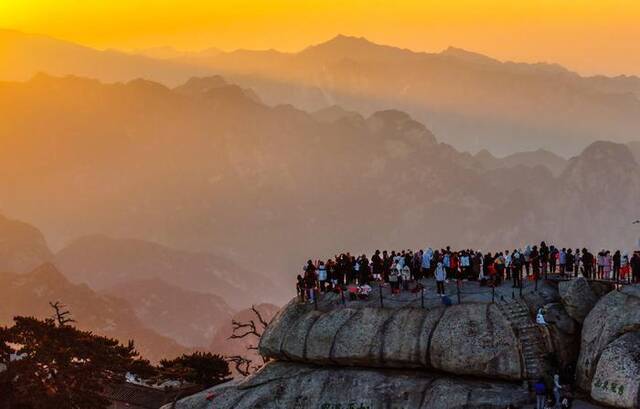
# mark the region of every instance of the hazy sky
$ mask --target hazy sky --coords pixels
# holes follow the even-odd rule
[[[0,27],[44,34],[100,48],[132,49],[168,45],[181,49],[195,50],[213,46],[227,50],[239,48],[263,49],[272,48],[287,51],[297,51],[307,45],[324,41],[339,33],[366,37],[372,41],[424,51],[438,51],[450,45],[484,53],[501,59],[556,62],[583,73],[640,74],[640,0],[632,0],[380,0],[132,0],[0,0]]]

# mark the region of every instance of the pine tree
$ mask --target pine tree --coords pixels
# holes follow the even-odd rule
[[[185,354],[177,358],[170,360],[160,360],[159,371],[163,379],[172,380],[178,380],[197,384],[207,388],[229,380],[230,373],[228,364],[222,356],[216,354],[199,352],[189,354]]]
[[[154,370],[148,361],[140,359],[132,341],[123,346],[116,340],[96,335],[90,332],[82,331],[70,325],[71,321],[50,319],[42,320],[31,317],[15,317],[13,327],[0,328],[0,366],[4,365],[4,370],[0,372],[0,388],[3,392],[0,397],[0,408],[23,409],[67,408],[72,409],[94,409],[107,408],[110,402],[102,396],[102,392],[108,387],[125,381],[127,372],[131,372],[146,377],[154,374]],[[9,359],[12,353],[17,359]]]

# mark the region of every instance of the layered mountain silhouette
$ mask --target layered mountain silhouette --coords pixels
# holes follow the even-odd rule
[[[119,339],[123,342],[134,339],[141,353],[146,357],[154,360],[171,357],[195,348],[207,351],[214,339],[225,339],[231,335],[231,320],[238,310],[246,309],[257,296],[253,283],[267,288],[270,282],[258,274],[246,271],[224,257],[197,253],[179,252],[154,243],[128,239],[113,239],[102,236],[89,236],[78,239],[56,254],[52,254],[46,244],[43,234],[35,227],[27,223],[0,216],[0,241],[3,247],[0,285],[0,325],[8,325],[15,315],[49,317],[54,313],[48,302],[60,301],[70,310],[79,327]],[[230,307],[225,298],[238,305],[237,309]],[[230,342],[225,348],[236,351]],[[248,279],[252,286],[245,286]]]
[[[530,167],[543,166],[549,169],[555,175],[559,175],[564,169],[567,163],[566,159],[550,151],[542,149],[535,150],[537,151],[520,152],[505,156],[500,158],[496,157],[486,150],[482,150],[474,155],[484,169],[490,170],[504,168],[510,168],[518,166],[525,166]]]
[[[114,50],[98,50],[42,35],[29,34],[13,30],[0,29],[0,58],[4,62],[0,68],[0,80],[25,80],[30,78],[38,72],[45,72],[56,75],[67,75],[71,74],[110,81],[128,81],[135,78],[147,78],[171,84],[176,84],[191,76],[207,74],[210,70],[173,62],[159,60],[142,55],[134,55]]]
[[[114,286],[103,292],[114,297],[125,299],[135,312],[136,316],[149,328],[188,347],[208,347],[217,332],[222,328],[230,325],[233,311],[221,297],[213,294],[188,290],[172,285],[160,279],[134,279]]]
[[[640,78],[630,76],[610,77],[583,77],[555,64],[529,64],[504,62],[479,54],[451,47],[439,53],[417,52],[373,43],[363,38],[340,36],[297,53],[241,50],[226,52],[212,49],[197,53],[184,53],[163,49],[144,51],[137,55],[109,50],[100,51],[45,37],[4,30],[0,32],[0,59],[13,62],[0,68],[0,80],[24,80],[41,71],[57,75],[73,74],[109,81],[127,81],[140,76],[172,87],[184,82],[190,77],[220,74],[243,89],[251,88],[269,105],[290,104],[308,111],[317,111],[333,105],[368,116],[377,111],[392,108],[403,110],[430,127],[442,140],[463,150],[476,151],[487,149],[500,156],[543,148],[566,157],[575,155],[590,143],[603,138],[619,142],[634,140],[640,131]]]
[[[42,264],[52,259],[52,254],[48,247],[45,239],[42,233],[36,228],[26,223],[0,215],[0,271],[11,272],[18,272],[29,271]]]
[[[0,300],[0,325],[9,325],[15,315],[47,318],[54,314],[48,302],[61,301],[71,313],[79,328],[92,331],[98,334],[115,338],[125,343],[129,340],[135,340],[138,351],[145,357],[152,360],[175,356],[190,351],[167,337],[162,336],[145,326],[136,316],[131,306],[121,299],[98,294],[85,285],[72,285],[53,264],[46,263],[29,272],[23,273],[0,273]]]
[[[636,233],[630,226],[640,194],[637,184],[639,167],[626,144],[596,143],[568,162],[557,177],[559,158],[546,152],[529,153],[536,159],[527,164],[488,166],[476,157],[438,142],[432,131],[406,113],[390,109],[364,116],[336,111],[324,118],[287,105],[271,107],[252,98],[242,87],[194,87],[205,92],[185,92],[148,81],[110,84],[75,77],[59,78],[40,75],[28,82],[0,84],[0,169],[9,176],[0,183],[3,207],[8,213],[40,225],[53,244],[98,231],[108,236],[151,240],[161,245],[106,241],[91,245],[92,240],[76,242],[58,254],[57,260],[73,280],[84,280],[99,289],[116,284],[120,276],[141,279],[159,277],[171,284],[192,290],[237,289],[280,304],[294,292],[293,279],[307,258],[328,257],[340,251],[370,251],[376,248],[413,248],[426,245],[503,249],[542,240],[578,246],[626,248],[635,242]],[[223,268],[220,275],[208,268],[209,256],[192,255],[214,251],[221,252],[246,269]],[[90,277],[94,261],[100,261],[100,274]],[[183,274],[184,264],[197,266]],[[75,253],[68,265],[63,256]],[[220,294],[234,308],[226,294]]]
[[[212,254],[176,250],[153,242],[131,239],[116,239],[101,235],[82,237],[73,241],[57,253],[55,257],[56,263],[73,282],[85,283],[98,290],[108,290],[117,295],[117,291],[123,291],[124,297],[131,300],[156,293],[157,299],[150,298],[148,302],[166,303],[167,306],[176,307],[180,305],[179,300],[166,300],[172,295],[183,300],[190,298],[203,304],[215,305],[211,312],[226,318],[230,317],[230,305],[235,309],[243,308],[262,299],[271,299],[271,294],[264,294],[263,288],[271,286],[271,281],[262,274],[244,269],[225,257]],[[221,295],[207,297],[192,293],[193,291]],[[145,295],[144,286],[149,285],[150,293]],[[177,290],[181,288],[192,291],[188,293]],[[207,325],[214,325],[214,320]]]
[[[308,110],[317,110],[324,106],[337,104],[367,114],[390,107],[401,109],[427,124],[445,141],[466,150],[488,149],[501,155],[543,147],[564,155],[574,155],[591,142],[604,136],[615,141],[635,139],[640,127],[639,79],[634,77],[618,78],[584,78],[557,65],[502,62],[482,55],[452,48],[439,53],[420,53],[372,43],[363,38],[339,36],[329,41],[294,54],[265,52],[224,53],[202,58],[200,65],[214,69],[234,81],[254,89],[268,103],[274,104],[287,102]]]

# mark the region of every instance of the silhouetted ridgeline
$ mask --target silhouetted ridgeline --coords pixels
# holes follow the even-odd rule
[[[426,127],[401,111],[381,111],[367,117],[337,111],[335,122],[288,106],[269,107],[260,103],[247,91],[218,80],[196,80],[179,92],[149,81],[109,84],[78,78],[58,78],[41,75],[26,83],[0,83],[0,168],[6,176],[0,184],[4,212],[40,226],[55,247],[83,235],[99,232],[114,237],[142,237],[178,249],[225,254],[241,265],[275,280],[273,288],[289,291],[285,280],[300,269],[299,254],[324,258],[348,248],[386,248],[391,242],[399,248],[414,248],[427,243],[442,247],[507,248],[515,243],[536,242],[545,239],[580,247],[628,247],[639,234],[629,222],[636,219],[640,190],[640,168],[626,145],[598,141],[567,162],[557,177],[541,161],[525,167],[506,161],[482,165],[484,161],[439,142]],[[249,288],[262,291],[257,281]]]

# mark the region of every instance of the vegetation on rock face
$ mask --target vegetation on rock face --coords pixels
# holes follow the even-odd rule
[[[196,352],[192,354],[185,354],[177,358],[170,360],[162,360],[159,367],[162,377],[166,379],[176,379],[206,387],[210,387],[220,383],[228,381],[231,374],[227,363],[221,355],[209,353]]]

